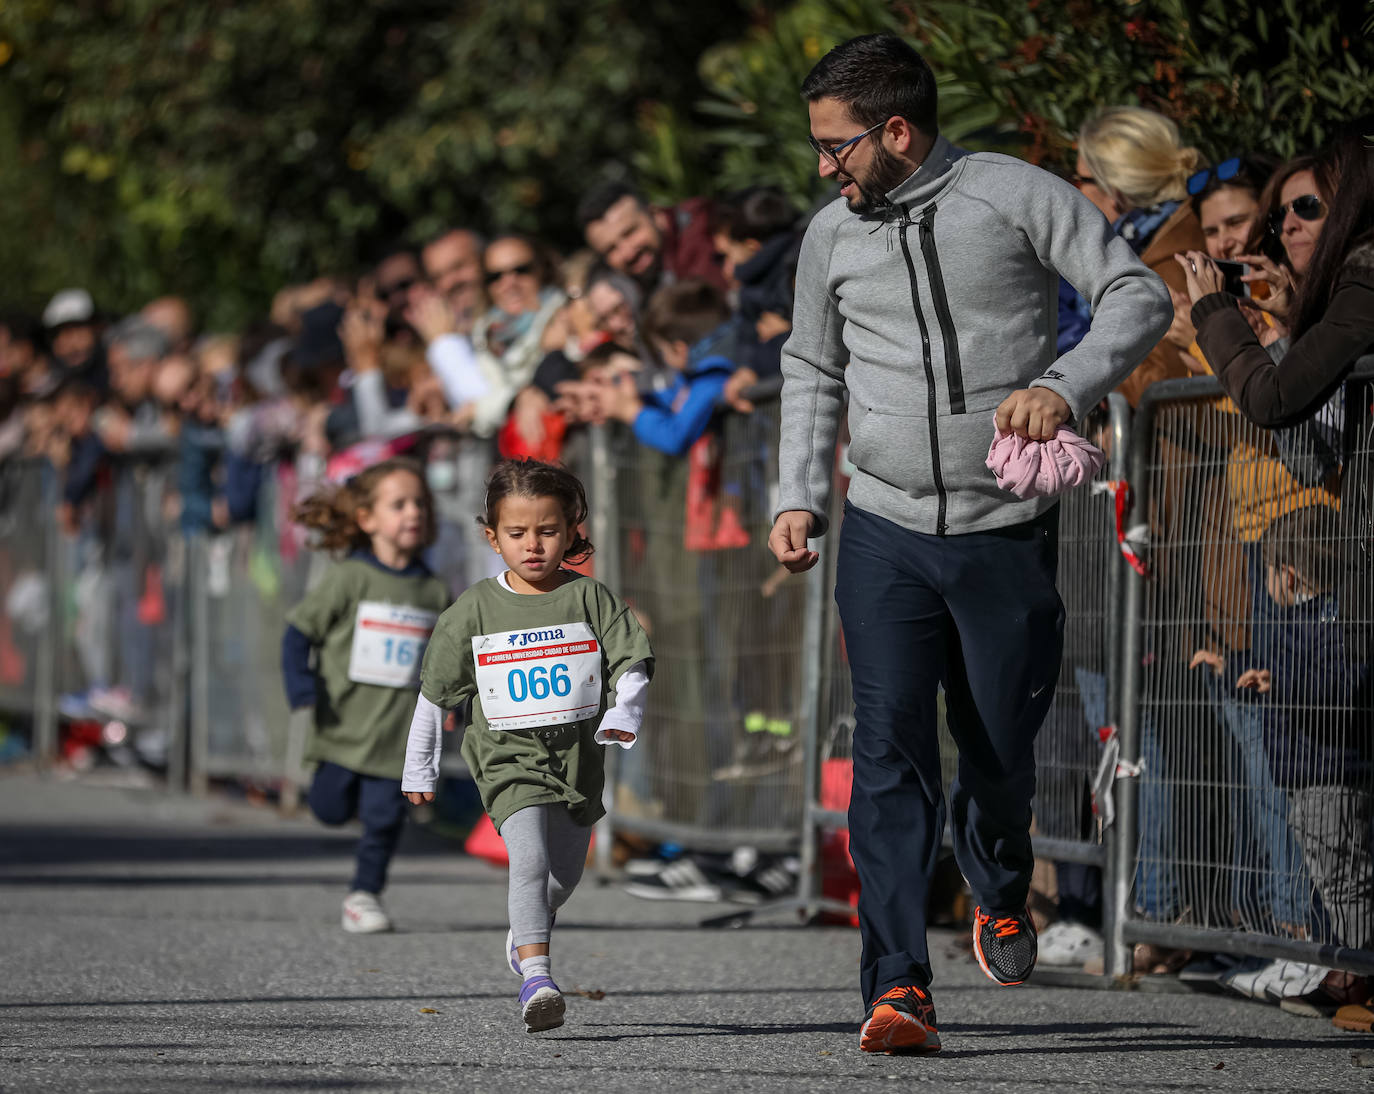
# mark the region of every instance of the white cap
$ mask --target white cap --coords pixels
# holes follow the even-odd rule
[[[67,324],[91,322],[95,316],[94,302],[89,292],[83,288],[63,289],[54,295],[45,308],[42,317],[44,327],[50,329]]]

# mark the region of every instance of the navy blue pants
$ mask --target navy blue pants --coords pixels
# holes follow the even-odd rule
[[[928,888],[940,850],[946,814],[937,733],[937,688],[944,686],[948,727],[959,749],[958,770],[950,791],[955,857],[979,904],[989,914],[1013,914],[1025,908],[1033,862],[1029,830],[1035,782],[1033,742],[1052,700],[1060,666],[1064,613],[1056,588],[1057,508],[1028,523],[989,532],[940,537],[915,532],[848,505],[840,535],[836,592],[852,674],[856,724],[853,747],[853,789],[849,811],[850,849],[862,885],[858,908],[862,940],[861,985],[865,1006],[894,986],[931,983],[926,934]]]
[[[357,848],[355,874],[349,889],[378,894],[385,888],[388,867],[402,832],[407,814],[407,803],[401,793],[401,782],[357,773],[334,763],[323,761],[318,766],[307,797],[310,809],[319,820],[328,825],[341,825],[355,818],[361,820],[364,831]]]

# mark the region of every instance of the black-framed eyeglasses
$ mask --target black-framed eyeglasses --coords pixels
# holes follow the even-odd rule
[[[1324,218],[1327,214],[1327,206],[1316,194],[1307,194],[1295,198],[1289,203],[1278,206],[1269,218],[1268,225],[1270,233],[1277,236],[1281,235],[1284,222],[1290,209],[1299,219],[1310,222]]]
[[[1220,182],[1226,182],[1236,177],[1244,169],[1244,160],[1240,157],[1232,157],[1216,165],[1194,173],[1187,179],[1186,188],[1189,196],[1195,196],[1202,192],[1213,178]]]
[[[838,169],[842,167],[839,157],[840,153],[858,143],[875,131],[882,128],[886,125],[887,119],[872,126],[863,132],[839,144],[832,146],[827,146],[820,143],[814,136],[808,135],[808,142],[815,153],[825,158]]]
[[[535,271],[535,262],[527,262],[498,271],[488,271],[485,275],[485,281],[486,285],[492,285],[508,274],[518,276],[532,275]]]

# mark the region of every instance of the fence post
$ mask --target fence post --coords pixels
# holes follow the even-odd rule
[[[592,474],[589,501],[590,538],[596,546],[596,571],[598,579],[613,591],[619,593],[622,587],[619,554],[617,471],[611,456],[609,430],[605,425],[589,426],[590,457]],[[603,794],[604,818],[595,825],[595,866],[598,878],[608,880],[613,871],[614,811],[620,748],[605,748],[606,766]]]
[[[1127,872],[1132,856],[1123,856],[1119,842],[1109,834],[1104,845],[1104,912],[1103,935],[1106,941],[1103,972],[1106,977],[1120,976],[1130,971],[1131,965],[1127,948],[1121,936],[1121,923],[1130,883]],[[1135,575],[1118,555],[1108,570],[1107,607],[1106,620],[1109,645],[1108,656],[1106,719],[1109,725],[1121,726],[1124,637],[1122,624],[1126,617],[1123,603],[1124,587],[1128,574]],[[1108,396],[1111,449],[1109,477],[1114,483],[1129,479],[1131,454],[1131,410],[1125,397],[1116,391]]]
[[[65,630],[65,597],[62,593],[68,583],[64,571],[65,555],[57,517],[58,487],[57,476],[44,466],[37,466],[34,472],[43,476],[43,525],[45,564],[47,579],[48,620],[46,630],[37,643],[35,672],[34,733],[34,757],[41,770],[55,766],[59,747],[57,714],[58,666]]]
[[[1104,964],[1109,975],[1124,975],[1132,972],[1131,949],[1123,938],[1137,853],[1137,779],[1129,778],[1116,782],[1113,791],[1116,809],[1114,853],[1109,860],[1110,882],[1107,904],[1110,926]],[[1140,753],[1140,726],[1139,711],[1141,691],[1143,610],[1146,578],[1123,564],[1125,585],[1124,607],[1119,620],[1120,644],[1118,708],[1116,722],[1122,759],[1136,760]],[[1150,460],[1153,450],[1154,402],[1147,397],[1136,410],[1130,431],[1130,457],[1128,481],[1131,492],[1132,513],[1148,521]]]
[[[209,654],[208,599],[206,584],[206,536],[196,531],[187,540],[187,581],[190,630],[190,711],[187,786],[193,794],[205,794],[208,788],[209,726]]]
[[[818,845],[821,783],[820,756],[822,734],[821,717],[821,695],[825,650],[824,637],[827,608],[826,590],[830,579],[830,560],[835,553],[819,545],[820,560],[806,574],[806,596],[804,608],[801,657],[803,669],[799,714],[802,726],[804,754],[804,803],[799,854],[799,887],[805,921],[810,921],[819,913],[822,891]],[[834,528],[831,535],[838,535],[838,528]]]

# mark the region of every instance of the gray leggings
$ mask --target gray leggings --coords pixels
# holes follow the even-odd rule
[[[592,830],[575,822],[565,804],[541,804],[520,809],[505,820],[500,829],[510,860],[508,911],[514,946],[548,944],[553,913],[567,901],[582,875]]]

